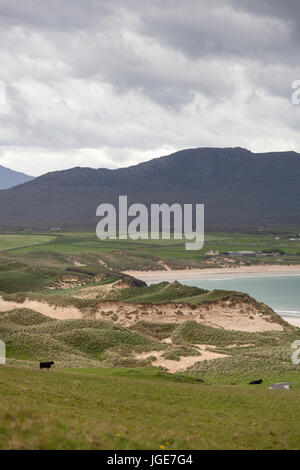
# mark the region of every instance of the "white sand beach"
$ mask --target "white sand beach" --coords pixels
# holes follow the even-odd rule
[[[256,266],[245,266],[233,268],[212,268],[198,269],[176,270],[148,271],[126,271],[126,273],[144,281],[149,283],[167,281],[171,282],[176,280],[181,282],[199,280],[214,280],[236,278],[266,277],[279,276],[300,276],[300,265],[262,265]],[[285,315],[281,315],[286,321],[295,326],[300,327],[300,317]]]
[[[300,320],[299,316],[298,318],[296,317],[282,316],[283,319],[292,325],[296,326],[296,327],[300,328]]]
[[[125,271],[124,273],[131,275],[146,282],[175,281],[176,280],[203,280],[216,279],[222,277],[240,277],[238,278],[247,277],[272,276],[296,275],[300,275],[300,265],[260,265],[254,266],[245,266],[233,268],[234,267],[224,268],[211,268],[197,269],[175,270],[147,271],[137,271],[133,270]]]

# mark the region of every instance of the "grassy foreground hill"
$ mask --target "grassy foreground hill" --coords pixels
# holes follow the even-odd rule
[[[299,420],[300,406],[300,388],[295,388],[290,391],[270,390],[263,386],[251,387],[244,383],[233,385],[176,381],[173,376],[164,375],[151,369],[95,369],[71,371],[39,371],[0,367],[0,396],[2,404],[0,410],[0,448],[5,449],[156,449],[160,450],[183,449],[298,449],[300,442]]]
[[[140,322],[128,328],[104,320],[88,318],[68,320],[55,320],[31,310],[21,308],[0,313],[0,336],[6,340],[8,363],[0,366],[0,449],[156,449],[161,450],[184,449],[297,449],[300,444],[299,420],[300,404],[300,367],[291,363],[291,342],[300,335],[296,329],[256,333],[225,330],[189,321],[178,324]],[[179,365],[178,373],[169,373],[164,366],[156,364],[155,352],[160,354],[160,360]],[[270,383],[288,381],[293,383],[291,390],[269,390]],[[39,370],[39,360],[54,359],[56,364],[50,371]],[[259,386],[248,385],[249,381],[262,377],[265,381]],[[187,358],[192,358],[194,364],[180,372]],[[202,360],[207,354],[218,355],[215,359]]]

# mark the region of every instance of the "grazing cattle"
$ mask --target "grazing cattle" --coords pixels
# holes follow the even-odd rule
[[[252,381],[248,384],[253,385],[264,383],[263,382],[263,380],[261,379],[253,381]]]
[[[52,360],[51,362],[41,362],[40,365],[40,369],[48,369],[48,371],[51,367],[51,366],[55,364]]]

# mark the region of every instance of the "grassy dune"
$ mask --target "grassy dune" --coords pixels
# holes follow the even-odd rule
[[[267,376],[300,371],[300,367],[291,363],[291,343],[300,336],[297,329],[287,329],[279,331],[257,333],[233,331],[210,327],[193,321],[165,324],[145,322],[141,321],[127,328],[109,321],[89,318],[69,320],[52,320],[29,309],[15,309],[9,312],[0,313],[0,337],[6,342],[8,364],[35,369],[40,361],[55,360],[56,368],[77,367],[101,367],[116,366],[139,367],[154,364],[150,351],[161,351],[162,357],[176,361],[185,356],[202,355],[197,346],[202,344],[208,345],[208,350],[226,355],[226,357],[197,363],[186,370],[185,375],[202,378],[240,376],[251,378],[253,374]],[[143,352],[147,353],[144,359],[137,359],[137,355]],[[170,343],[161,342],[166,338],[170,338]]]
[[[129,348],[125,356],[124,363],[127,356],[132,356],[130,348],[139,347],[148,349],[161,348],[160,343],[151,337],[114,325],[112,323],[89,319],[56,321],[28,309],[16,309],[9,312],[0,314],[0,338],[5,341],[8,360],[21,360],[23,365],[25,361],[27,367],[35,368],[39,361],[47,361],[49,357],[56,361],[57,367],[72,367],[103,366],[101,361],[105,359],[104,351],[117,349],[117,353],[124,345]],[[135,366],[142,363],[135,361],[131,358]],[[119,355],[122,356],[121,349]]]

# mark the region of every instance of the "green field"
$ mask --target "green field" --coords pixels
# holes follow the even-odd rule
[[[55,236],[45,235],[30,235],[32,234],[24,235],[19,235],[15,234],[7,235],[0,234],[0,251],[14,250],[14,249],[30,247],[46,244],[52,241],[56,238]]]
[[[183,449],[298,449],[300,444],[299,416],[300,412],[300,387],[290,391],[269,390],[265,385],[254,387],[245,384],[229,385],[175,381],[173,376],[164,376],[152,369],[115,369],[76,371],[36,371],[1,367],[0,372],[0,449],[156,449],[160,450]]]
[[[205,237],[205,244],[203,249],[199,251],[185,251],[184,240],[115,240],[108,240],[100,241],[93,232],[68,232],[25,234],[0,234],[0,248],[1,256],[8,260],[14,259],[22,261],[35,260],[45,264],[46,260],[55,257],[69,263],[76,260],[82,263],[94,264],[99,262],[99,258],[108,266],[115,270],[138,269],[162,269],[159,260],[164,260],[172,269],[182,269],[186,267],[217,267],[225,265],[254,264],[266,263],[271,264],[300,264],[300,241],[288,239],[299,235],[297,231],[279,230],[263,231],[254,233],[206,232]],[[238,251],[271,252],[274,256],[266,257],[262,256],[237,258],[228,263],[228,256],[221,254],[229,251]],[[220,256],[208,259],[205,254],[212,250],[219,250]],[[274,239],[278,234],[280,239]]]

